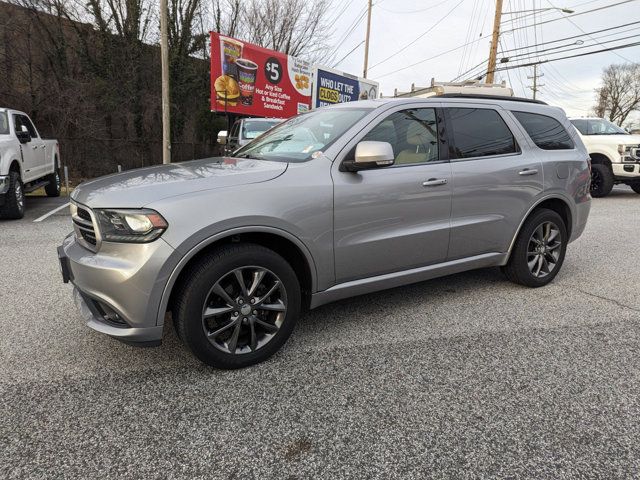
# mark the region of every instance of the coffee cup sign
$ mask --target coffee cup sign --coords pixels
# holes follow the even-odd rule
[[[311,101],[311,69],[309,64],[294,57],[212,32],[211,37],[211,109],[215,111],[263,117],[289,117],[309,109]]]
[[[257,64],[249,60],[240,58],[235,61],[238,68],[239,90],[240,88],[241,103],[244,105],[252,105],[255,86],[256,77],[258,66]]]

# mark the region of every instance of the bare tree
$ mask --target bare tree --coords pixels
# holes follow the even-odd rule
[[[214,27],[218,32],[239,38],[264,47],[302,58],[311,62],[320,62],[328,57],[330,48],[327,39],[331,38],[331,27],[327,13],[331,11],[332,0],[214,0],[213,11]]]
[[[213,0],[213,27],[214,31],[233,37],[236,37],[239,33],[245,10],[244,4],[242,0]]]
[[[600,117],[606,117],[611,121],[621,126],[633,111],[640,110],[640,64],[624,64],[622,65],[611,65],[603,71],[602,80],[602,86],[596,90],[596,104],[594,108],[595,114]]]

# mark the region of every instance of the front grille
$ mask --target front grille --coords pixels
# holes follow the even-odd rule
[[[86,209],[77,205],[75,209],[75,214],[72,215],[72,219],[77,233],[86,243],[94,247],[97,247],[97,238],[94,224],[91,213]]]

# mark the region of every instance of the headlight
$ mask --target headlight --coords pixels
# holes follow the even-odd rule
[[[113,242],[140,243],[147,243],[155,240],[161,236],[168,226],[167,222],[159,213],[149,209],[135,210],[121,209],[123,210],[115,210],[99,209],[95,211],[99,224],[102,241]]]

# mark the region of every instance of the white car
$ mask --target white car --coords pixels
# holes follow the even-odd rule
[[[572,118],[571,122],[578,131],[591,157],[592,169],[591,196],[596,197],[605,197],[610,193],[614,185],[621,183],[629,185],[635,192],[640,194],[640,135],[633,135],[611,122],[601,118]]]
[[[58,142],[54,140],[48,140],[42,139],[29,117],[25,113],[0,107],[0,218],[18,219],[24,216],[25,204],[24,195],[39,188],[44,187],[47,195],[53,197],[59,196],[61,183],[59,174],[60,158]]]

